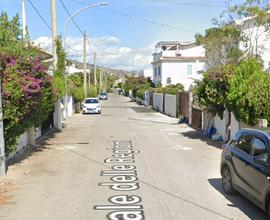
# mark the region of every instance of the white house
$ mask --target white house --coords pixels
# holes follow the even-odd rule
[[[239,48],[243,51],[246,52],[250,52],[250,53],[259,55],[263,61],[264,69],[269,69],[270,57],[270,39],[269,30],[265,30],[267,29],[262,25],[260,25],[256,24],[255,17],[248,17],[246,18],[235,21],[235,24],[240,26],[241,27],[242,37],[243,35],[245,39],[248,39],[248,43],[240,42]]]
[[[155,85],[160,83],[164,86],[171,84],[175,84],[180,83],[184,85],[185,90],[189,90],[195,79],[202,79],[202,73],[205,69],[206,60],[205,53],[205,49],[201,46],[196,45],[195,42],[181,43],[177,41],[163,41],[156,44],[156,51],[153,55],[152,68],[153,66],[153,81]]]

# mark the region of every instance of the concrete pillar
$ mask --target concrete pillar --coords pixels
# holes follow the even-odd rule
[[[62,128],[62,121],[61,106],[61,100],[59,99],[55,102],[54,117],[54,127],[59,130],[63,129]]]

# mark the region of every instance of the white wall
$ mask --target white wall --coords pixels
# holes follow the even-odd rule
[[[242,33],[249,38],[253,45],[254,43],[254,46],[257,41],[259,50],[258,51],[263,61],[264,67],[265,69],[269,68],[270,56],[270,39],[269,34],[265,33],[265,29],[263,26],[257,27],[256,27],[252,24],[250,22],[246,22],[242,27]],[[245,51],[245,48],[243,43],[240,44],[240,49]]]
[[[223,119],[222,120],[218,117],[220,116],[215,116],[213,121],[213,125],[217,130],[217,134],[218,132],[221,136],[222,134],[223,140],[225,140],[226,142],[227,139],[226,124],[228,124],[229,118],[229,112],[226,110],[223,115]],[[239,129],[240,127],[239,121],[237,121],[233,113],[231,113],[231,139],[234,136]]]
[[[28,144],[28,136],[27,132],[24,132],[23,134],[19,136],[16,147],[16,151],[20,151],[22,148],[27,146]]]
[[[240,126],[239,121],[237,121],[233,113],[231,113],[231,138],[233,137],[240,128]]]
[[[165,114],[166,114],[173,117],[176,117],[176,95],[172,95],[166,94],[165,97],[165,112],[164,110]]]
[[[163,94],[161,93],[153,93],[153,107],[154,109],[160,111],[158,112],[163,112]]]
[[[228,123],[229,118],[229,114],[227,110],[225,110],[223,114],[223,119],[221,120],[219,116],[215,116],[213,122],[213,126],[217,129],[217,133],[221,135],[222,135],[223,140],[227,140],[228,135],[227,134],[226,130],[226,126]]]
[[[204,57],[205,55],[205,50],[203,46],[195,46],[197,47],[193,47],[188,49],[182,50],[180,50],[177,52],[181,54],[181,56],[192,57],[199,57],[197,56]]]
[[[39,128],[35,128],[35,139],[39,139],[37,138],[41,137],[41,127],[37,127]]]
[[[189,90],[190,86],[192,85],[194,81],[193,79],[201,79],[202,75],[197,73],[197,71],[202,71],[205,67],[205,62],[193,61],[195,62],[189,61],[191,62],[169,61],[162,61],[161,70],[162,81],[161,82],[163,86],[167,86],[167,78],[171,76],[171,84],[175,84],[180,83],[184,85],[185,90]],[[187,74],[188,65],[192,65],[192,74]]]
[[[68,96],[68,117],[71,117],[73,114],[73,110],[74,112],[73,107],[73,97],[72,96]]]

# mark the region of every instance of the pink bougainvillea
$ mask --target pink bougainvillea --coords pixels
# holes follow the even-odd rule
[[[8,153],[13,151],[16,143],[16,138],[28,128],[34,125],[37,125],[41,123],[53,109],[54,98],[56,94],[52,87],[52,77],[47,74],[47,68],[44,66],[39,58],[19,58],[0,55],[0,74],[2,81],[2,88],[3,110],[5,133],[6,149]]]

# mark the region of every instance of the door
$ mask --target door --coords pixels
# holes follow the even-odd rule
[[[251,142],[251,151],[250,153],[253,159],[252,163],[247,167],[247,172],[248,178],[247,180],[250,187],[249,189],[249,193],[254,197],[255,197],[258,202],[263,202],[265,189],[266,189],[267,185],[269,185],[269,181],[267,178],[266,169],[265,165],[260,165],[254,162],[254,158],[259,157],[265,158],[265,161],[269,160],[268,159],[269,154],[265,143],[263,139],[258,137],[254,137]]]
[[[250,154],[251,146],[251,141],[253,138],[253,136],[249,134],[244,133],[241,137],[239,141],[235,146],[234,151],[232,157],[232,164],[234,169],[235,177],[236,177],[234,183],[241,188],[246,191],[249,188],[248,183],[247,166],[252,162],[252,158]]]

